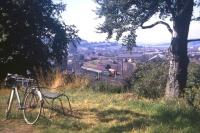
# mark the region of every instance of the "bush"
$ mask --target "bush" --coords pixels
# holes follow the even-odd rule
[[[190,105],[199,110],[200,110],[200,87],[198,87],[194,86],[190,88],[186,88],[185,94],[185,98],[188,102]]]
[[[167,63],[163,61],[158,61],[160,62],[150,62],[139,64],[137,69],[133,77],[132,86],[132,88],[131,88],[133,91],[134,92],[140,96],[148,98],[152,98],[155,99],[164,96],[165,88],[167,80],[168,65]]]
[[[149,62],[147,63],[142,63],[138,65],[138,68],[135,73],[132,80],[131,87],[132,91],[141,96],[148,98],[154,98],[152,99],[158,98],[164,96],[165,88],[167,80],[168,68],[168,64],[165,62]],[[185,90],[184,98],[193,106],[196,108],[200,109],[200,65],[195,63],[190,63],[188,67],[188,74],[187,87]]]
[[[92,90],[102,92],[119,93],[123,92],[123,86],[121,85],[112,84],[105,81],[94,81],[96,82],[91,82],[89,86]]]
[[[193,106],[194,108],[199,109],[200,109],[200,65],[199,65],[195,63],[190,63],[189,67],[188,68],[188,73],[187,88],[185,90],[185,95],[184,95],[186,100],[187,100],[189,104]]]
[[[187,87],[190,88],[195,87],[193,86],[197,87],[200,87],[200,65],[199,65],[195,63],[190,63],[188,67],[188,74]]]

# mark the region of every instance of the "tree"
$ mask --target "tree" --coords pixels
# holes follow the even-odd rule
[[[187,69],[189,61],[187,54],[187,43],[191,41],[199,41],[200,39],[188,40],[188,35],[189,27],[191,20],[200,20],[200,17],[192,19],[193,7],[200,7],[200,0],[193,1],[195,0],[96,0],[99,6],[97,9],[97,13],[100,17],[104,17],[104,23],[100,25],[99,29],[100,31],[108,34],[108,38],[112,37],[114,32],[118,41],[123,36],[122,40],[129,46],[135,45],[136,36],[135,31],[140,27],[144,29],[153,27],[159,24],[166,26],[172,37],[170,48],[170,56],[169,60],[170,60],[168,81],[166,86],[165,97],[177,97],[183,92],[186,85],[187,75]],[[153,15],[158,14],[160,20],[148,26],[144,26],[144,23],[148,21]],[[167,17],[174,23],[172,29],[169,24],[165,21]]]
[[[76,36],[77,31],[74,26],[65,25],[60,19],[61,17],[61,12],[65,10],[65,6],[61,3],[55,4],[50,0],[1,0],[0,3],[0,65],[1,72],[0,73],[0,77],[2,77],[8,72],[23,74],[25,74],[27,70],[34,71],[34,67],[38,68],[39,67],[45,70],[51,67],[51,63],[61,64],[62,60],[67,57],[67,49],[68,44],[78,37]]]

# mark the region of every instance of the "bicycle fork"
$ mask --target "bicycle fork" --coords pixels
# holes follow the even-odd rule
[[[19,109],[23,109],[19,96],[19,94],[17,88],[18,87],[15,87],[11,89],[13,90],[11,91],[8,103],[8,106],[6,110],[6,119],[7,119],[11,111],[12,104],[13,102],[14,92],[17,98]]]
[[[6,119],[7,119],[9,114],[11,110],[11,105],[12,107],[14,93],[14,89],[13,88],[10,94],[9,100],[8,101],[8,105],[6,111]]]

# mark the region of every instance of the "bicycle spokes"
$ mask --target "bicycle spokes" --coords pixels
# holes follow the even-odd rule
[[[27,94],[25,98],[24,103],[25,109],[24,107],[23,113],[25,121],[29,124],[34,124],[37,120],[39,117],[41,112],[42,104],[40,100],[39,99],[38,95],[32,93],[28,93],[30,94]]]

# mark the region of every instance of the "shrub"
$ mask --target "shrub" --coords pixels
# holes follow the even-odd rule
[[[195,63],[190,63],[189,67],[188,68],[188,73],[187,88],[185,90],[185,95],[184,95],[186,100],[187,100],[189,104],[193,106],[194,108],[199,109],[200,109],[200,65],[199,65]]]
[[[96,82],[91,82],[90,84],[90,88],[95,91],[104,92],[116,93],[120,93],[123,92],[123,86],[121,85],[114,84],[104,81],[94,81]]]
[[[193,86],[197,87],[200,87],[200,65],[195,63],[190,63],[188,67],[188,74],[187,87],[190,88],[195,87]]]
[[[150,62],[139,64],[137,69],[133,77],[132,83],[132,87],[131,88],[133,91],[134,92],[140,96],[142,96],[148,98],[153,98],[153,99],[161,97],[164,95],[165,89],[166,84],[167,80],[168,64],[164,61],[159,61],[155,62]]]
[[[190,105],[199,110],[200,108],[200,87],[198,87],[194,86],[190,88],[186,88],[185,94],[185,98],[188,102]]]

